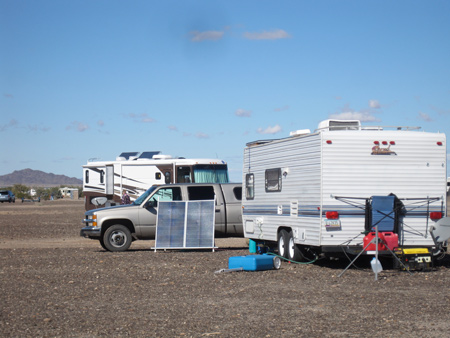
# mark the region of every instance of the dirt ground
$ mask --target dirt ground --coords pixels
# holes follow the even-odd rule
[[[383,270],[375,282],[373,272],[365,262],[359,262],[360,268],[352,268],[338,277],[349,262],[322,260],[310,265],[302,265],[283,263],[280,270],[252,272],[215,273],[218,269],[227,268],[229,256],[248,255],[246,240],[241,238],[219,239],[215,243],[221,248],[216,251],[151,251],[152,241],[135,241],[129,251],[122,253],[105,252],[97,241],[81,238],[79,234],[84,213],[83,202],[67,200],[35,203],[0,204],[0,337],[370,337],[446,337],[450,331],[449,291],[450,279],[450,259],[448,255],[444,257],[434,271],[408,273],[394,270]]]

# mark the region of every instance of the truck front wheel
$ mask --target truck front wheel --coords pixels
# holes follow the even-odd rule
[[[113,252],[117,252],[126,251],[130,247],[132,240],[131,232],[128,228],[120,224],[116,224],[108,228],[105,232],[103,236],[103,243],[106,249]]]

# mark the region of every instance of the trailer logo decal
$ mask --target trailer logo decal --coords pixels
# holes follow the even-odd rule
[[[383,141],[381,142],[385,147],[380,146],[380,142],[378,141],[374,141],[374,145],[375,144],[372,148],[372,155],[397,155],[395,152],[390,149],[391,145],[395,145],[395,141],[391,141],[388,143],[387,141]]]

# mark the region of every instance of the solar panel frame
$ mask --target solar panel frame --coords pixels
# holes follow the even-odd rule
[[[214,249],[215,247],[214,243],[215,227],[215,200],[198,200],[194,201],[160,201],[158,204],[158,213],[155,240],[155,245],[152,249],[156,250],[159,249]]]

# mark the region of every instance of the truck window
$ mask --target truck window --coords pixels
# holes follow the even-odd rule
[[[255,199],[254,198],[254,174],[252,173],[250,174],[246,174],[245,186],[246,188],[246,199],[249,200]]]
[[[181,195],[181,189],[178,187],[172,187],[168,188],[162,188],[157,191],[156,192],[151,198],[150,200],[153,201],[180,201],[182,200]]]
[[[233,192],[236,199],[240,201],[242,200],[242,187],[237,187],[233,189]]]
[[[281,180],[281,168],[276,168],[274,169],[267,169],[265,172],[265,188],[266,192],[280,192],[282,187]]]
[[[209,200],[214,199],[215,195],[213,186],[202,186],[198,187],[188,187],[188,196],[189,200]]]

